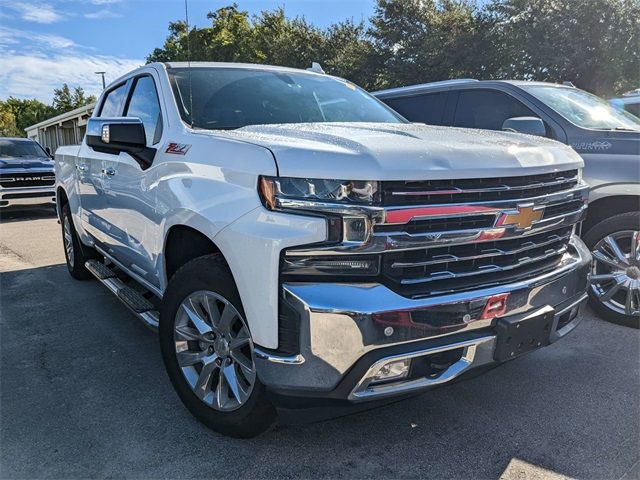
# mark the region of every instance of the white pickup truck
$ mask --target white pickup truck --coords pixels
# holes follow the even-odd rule
[[[187,408],[208,427],[244,438],[262,432],[274,422],[278,406],[356,403],[408,394],[451,381],[473,369],[493,365],[554,342],[577,326],[586,297],[591,254],[573,232],[585,213],[588,189],[581,179],[582,160],[571,148],[557,142],[525,135],[412,124],[350,82],[316,72],[268,66],[213,63],[149,64],[118,79],[101,95],[81,146],[61,147],[56,153],[57,201],[68,268],[74,279],[96,277],[151,328],[158,329],[162,354],[170,380]]]

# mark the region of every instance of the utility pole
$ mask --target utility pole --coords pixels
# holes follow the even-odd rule
[[[106,86],[105,81],[105,71],[99,71],[97,72],[93,72],[96,74],[101,75],[102,82],[102,86],[103,90],[104,90]]]

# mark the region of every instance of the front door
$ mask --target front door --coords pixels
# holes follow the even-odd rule
[[[157,212],[155,184],[153,180],[154,166],[144,169],[142,165],[126,152],[118,155],[111,155],[103,160],[102,175],[108,209],[105,216],[110,226],[110,248],[116,258],[134,273],[151,284],[157,287],[160,279],[155,267],[158,253],[154,246],[158,244],[157,238],[161,220]],[[163,129],[162,113],[154,79],[150,74],[144,74],[133,79],[129,98],[123,108],[123,116],[139,118],[143,122],[148,147],[155,148],[160,145]]]
[[[106,218],[108,211],[108,204],[104,187],[103,162],[115,156],[114,155],[97,151],[83,142],[80,148],[76,162],[76,187],[80,200],[80,217],[83,229],[93,237],[100,244],[107,243],[110,236],[110,226]],[[107,93],[100,107],[98,117],[112,117],[119,116],[126,97],[129,83],[125,82],[114,87]]]

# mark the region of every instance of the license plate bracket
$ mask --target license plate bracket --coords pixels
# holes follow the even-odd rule
[[[553,325],[555,310],[550,307],[545,307],[544,309],[525,316],[520,316],[513,318],[508,317],[499,319],[496,326],[497,338],[496,346],[494,354],[494,359],[501,362],[507,361],[529,352],[547,345],[550,343],[550,336]]]

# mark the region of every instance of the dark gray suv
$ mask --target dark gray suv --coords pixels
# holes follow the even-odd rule
[[[591,187],[588,215],[582,227],[582,237],[593,253],[592,283],[590,293],[593,307],[604,319],[636,327],[640,327],[640,119],[626,112],[617,110],[598,97],[574,87],[540,82],[506,81],[453,80],[380,91],[373,94],[411,121],[437,125],[495,130],[505,130],[548,137],[572,146],[585,160],[584,178]]]

